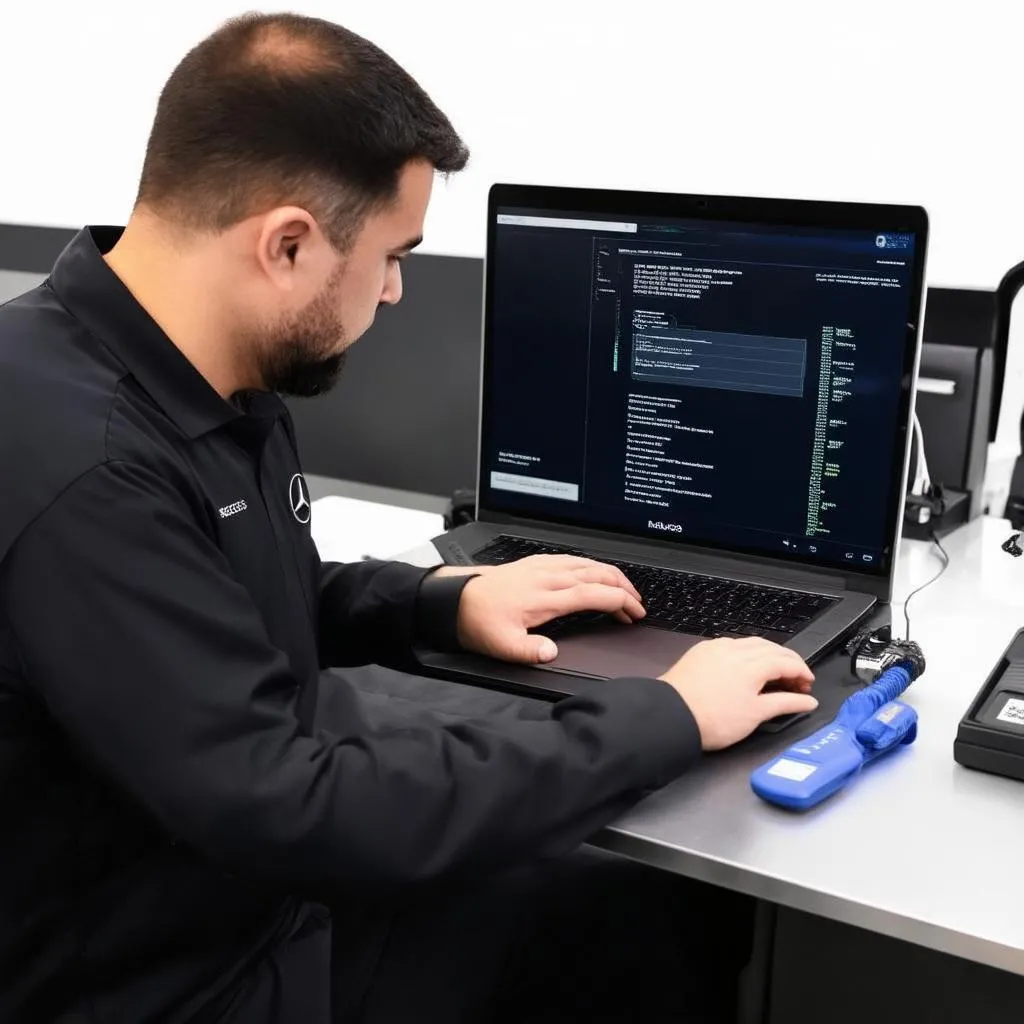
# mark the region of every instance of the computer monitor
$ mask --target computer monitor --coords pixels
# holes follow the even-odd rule
[[[501,185],[490,194],[486,275],[479,504],[490,516],[504,514],[837,567],[882,576],[890,571],[902,500],[928,219],[920,208],[662,195]]]

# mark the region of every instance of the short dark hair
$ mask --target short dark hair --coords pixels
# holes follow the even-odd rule
[[[449,121],[415,80],[379,47],[337,24],[296,14],[249,14],[230,20],[196,46],[178,64],[162,90],[147,147],[137,200],[174,222],[196,228],[219,231],[274,205],[302,205],[316,217],[333,245],[344,250],[368,212],[395,198],[401,168],[419,158],[443,173],[459,172],[467,162],[469,152]]]

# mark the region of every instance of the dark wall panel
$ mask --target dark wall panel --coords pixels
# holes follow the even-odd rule
[[[479,259],[415,254],[404,265],[404,296],[399,306],[380,310],[374,327],[352,348],[342,380],[332,392],[316,399],[290,400],[305,469],[315,474],[445,497],[455,489],[475,484],[483,262]],[[71,230],[0,224],[0,269],[46,273],[73,234]]]
[[[334,390],[321,398],[289,400],[304,461],[309,472],[441,496],[475,484],[479,381],[483,260],[414,254],[403,266],[404,296],[397,306],[380,310],[373,328],[350,350],[344,374]]]

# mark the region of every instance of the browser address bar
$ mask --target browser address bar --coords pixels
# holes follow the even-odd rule
[[[498,225],[508,225],[587,230],[611,231],[633,233],[637,232],[637,223],[536,216],[504,214],[497,214],[497,221]]]

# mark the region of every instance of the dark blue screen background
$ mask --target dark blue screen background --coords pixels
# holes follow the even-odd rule
[[[886,520],[896,449],[897,422],[915,255],[913,236],[861,231],[837,231],[684,221],[653,224],[637,218],[636,233],[501,223],[495,228],[487,318],[489,335],[481,483],[482,502],[488,509],[579,524],[881,572],[888,568]],[[783,394],[635,379],[631,372],[637,310],[687,334],[710,331],[750,337],[750,346],[787,344],[804,353],[802,390]],[[630,395],[673,400],[670,417],[701,432],[673,432],[665,453],[712,469],[676,469],[693,477],[675,487],[711,497],[664,493],[659,503],[626,499],[627,406]],[[828,506],[808,520],[823,343],[826,327],[849,335],[845,348],[831,344],[833,367],[829,392],[828,473],[821,484]],[[714,284],[688,297],[635,294],[633,265],[637,262],[713,272]],[[494,472],[576,485],[577,501],[547,498],[489,486]],[[859,282],[887,279],[886,284],[822,282],[821,274],[842,275]],[[555,216],[549,211],[499,210],[499,215]],[[566,218],[604,219],[566,212]],[[836,371],[837,359],[853,365]]]

